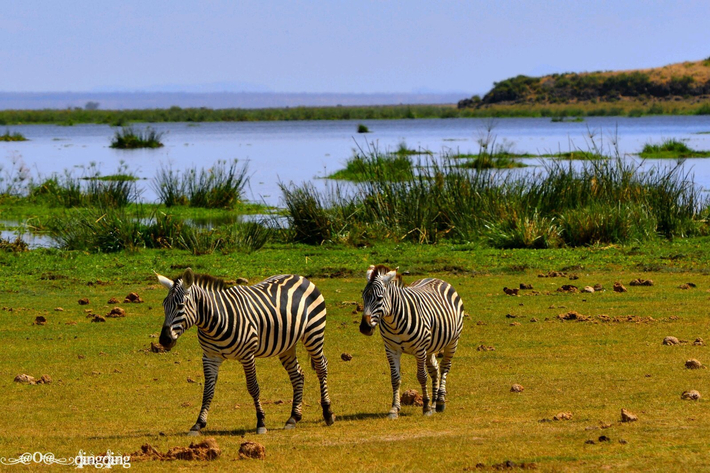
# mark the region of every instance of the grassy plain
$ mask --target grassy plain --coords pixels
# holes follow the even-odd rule
[[[216,438],[224,454],[214,462],[135,463],[133,469],[163,471],[199,467],[206,471],[467,471],[482,463],[489,469],[505,461],[535,463],[540,471],[654,471],[699,471],[710,462],[707,400],[681,401],[682,391],[695,388],[708,397],[708,370],[686,370],[683,363],[691,357],[709,364],[708,347],[692,345],[697,336],[710,341],[707,313],[710,266],[710,238],[694,238],[623,246],[544,250],[494,250],[470,244],[448,245],[383,244],[361,248],[272,244],[250,255],[241,254],[196,256],[179,250],[144,250],[136,253],[98,254],[41,249],[25,253],[0,253],[0,404],[0,457],[15,458],[25,452],[53,452],[58,458],[74,456],[78,451],[131,453],[147,442],[162,451],[173,446],[187,446],[192,439],[185,436],[199,410],[202,388],[201,354],[194,329],[186,333],[169,354],[153,354],[147,349],[162,324],[162,290],[150,270],[173,276],[186,267],[229,279],[246,276],[252,282],[272,274],[292,272],[309,276],[321,289],[329,305],[326,352],[330,361],[329,385],[337,422],[328,429],[320,417],[316,376],[306,365],[305,417],[294,431],[281,430],[290,411],[291,386],[277,359],[259,360],[258,373],[270,433],[258,437],[254,434],[255,416],[239,364],[224,363],[205,434]],[[364,285],[363,271],[372,263],[385,263],[410,272],[405,282],[426,275],[440,276],[454,284],[464,300],[468,317],[450,376],[447,412],[430,418],[423,418],[418,407],[404,407],[400,420],[385,419],[391,397],[388,369],[379,335],[369,338],[359,334],[354,306]],[[85,309],[104,315],[114,306],[105,303],[111,296],[121,299],[131,291],[144,297],[144,304],[121,304],[128,316],[103,323],[89,323]],[[266,461],[238,460],[239,445],[249,439],[266,445]],[[593,294],[570,294],[555,292],[562,284],[591,285],[601,283],[607,291]],[[28,386],[12,382],[16,374],[51,375],[53,384]],[[419,389],[411,356],[403,359],[403,389]],[[507,296],[501,289],[530,282],[539,295]],[[556,316],[573,310],[596,318],[593,322],[559,321]],[[629,424],[619,422],[621,407],[636,413],[640,420]],[[551,270],[579,275],[579,279],[536,277]],[[667,334],[692,342],[677,346],[664,346],[660,343]],[[638,277],[655,280],[653,287],[630,287],[627,282]],[[570,421],[539,422],[564,411],[573,413]],[[628,286],[626,294],[611,291],[615,280]],[[31,324],[39,314],[49,319],[45,327]],[[514,382],[526,388],[520,395],[509,392]],[[620,321],[603,323],[597,316],[603,314]],[[344,351],[354,356],[349,363],[339,359]],[[478,345],[494,346],[496,351],[477,351]],[[90,299],[90,305],[77,305],[82,296]],[[679,289],[691,281],[697,288]]]

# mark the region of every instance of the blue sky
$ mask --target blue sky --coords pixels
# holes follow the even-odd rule
[[[680,61],[705,59],[710,56],[710,1],[449,1],[413,0],[405,2],[360,0],[300,1],[199,1],[125,0],[79,1],[69,0],[39,1],[1,0],[0,25],[0,91],[84,91],[114,89],[191,90],[233,89],[299,92],[367,93],[427,91],[475,93],[487,91],[495,81],[519,74],[539,75],[550,72],[606,70],[652,67]]]

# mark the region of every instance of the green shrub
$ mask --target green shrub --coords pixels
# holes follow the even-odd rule
[[[140,130],[136,130],[131,126],[123,126],[120,130],[116,131],[110,145],[111,148],[122,149],[157,148],[164,146],[161,140],[163,133],[157,131],[150,127]]]

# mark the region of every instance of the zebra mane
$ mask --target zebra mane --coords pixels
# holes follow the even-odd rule
[[[212,276],[205,274],[194,274],[194,278],[193,285],[197,285],[203,289],[214,292],[221,291],[228,288],[227,283],[223,279]],[[184,276],[182,274],[177,277],[173,280],[176,281]]]
[[[372,271],[370,278],[370,282],[374,281],[379,275],[383,276],[392,270],[384,265],[376,265]],[[393,280],[394,284],[401,287],[404,287],[403,279],[400,273],[398,272]]]

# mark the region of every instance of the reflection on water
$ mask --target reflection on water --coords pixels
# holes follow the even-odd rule
[[[247,194],[249,200],[274,206],[281,205],[279,183],[312,181],[318,190],[324,188],[327,180],[317,179],[340,169],[356,147],[366,147],[366,142],[375,142],[381,150],[395,150],[401,141],[411,148],[435,151],[450,150],[473,154],[478,151],[477,141],[490,119],[455,119],[258,122],[230,123],[203,123],[197,128],[185,123],[163,123],[150,125],[164,134],[165,147],[154,150],[115,150],[107,147],[115,129],[107,125],[79,125],[68,127],[49,125],[26,125],[9,127],[27,136],[28,142],[0,143],[0,165],[7,169],[13,156],[19,156],[34,173],[46,175],[95,162],[100,163],[103,174],[113,173],[124,159],[131,171],[148,180],[139,181],[144,201],[155,202],[156,196],[149,183],[161,166],[170,164],[177,170],[194,166],[206,167],[221,159],[249,161],[251,179]],[[511,143],[512,151],[534,153],[555,152],[589,148],[589,130],[602,140],[604,148],[609,147],[616,136],[620,153],[626,155],[640,151],[646,142],[674,138],[685,140],[691,148],[710,150],[710,134],[699,134],[710,131],[710,116],[659,116],[634,118],[620,117],[589,117],[583,122],[554,123],[548,118],[518,118],[496,119],[493,132],[500,143],[504,140]],[[685,162],[684,167],[694,172],[698,184],[710,189],[710,159],[692,159]],[[358,123],[363,123],[372,131],[364,138],[356,133]],[[534,158],[531,164],[540,164]]]

